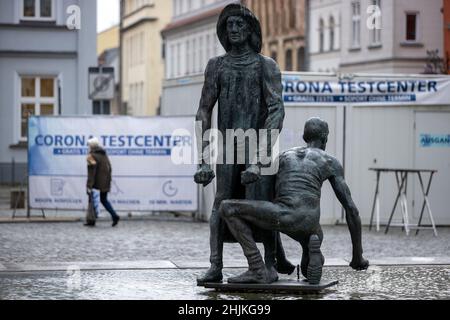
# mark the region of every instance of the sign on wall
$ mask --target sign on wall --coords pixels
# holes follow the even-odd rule
[[[404,105],[419,104],[434,105],[447,104],[450,99],[450,77],[416,78],[371,78],[357,77],[351,80],[341,80],[336,77],[327,77],[327,79],[311,80],[310,78],[306,80],[300,75],[283,74],[283,98],[286,105],[325,105],[364,104],[393,105]]]
[[[72,209],[79,210],[87,207],[88,199],[86,193],[87,165],[87,140],[92,137],[97,137],[109,156],[112,166],[113,179],[109,199],[117,210],[144,211],[197,211],[197,187],[192,179],[197,167],[193,164],[178,164],[172,160],[172,155],[183,148],[191,149],[194,130],[194,119],[190,117],[160,117],[144,118],[122,117],[30,117],[29,122],[29,179],[30,207],[37,209]]]
[[[420,134],[420,145],[423,147],[450,147],[450,134],[445,135],[439,134]]]
[[[114,68],[110,67],[89,67],[89,76],[88,80],[89,88],[89,99],[94,100],[112,100],[114,97],[114,85],[115,87],[114,78]]]

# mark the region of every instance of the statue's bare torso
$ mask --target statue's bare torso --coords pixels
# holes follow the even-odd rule
[[[300,147],[291,149],[281,154],[279,160],[279,169],[276,182],[276,198],[275,202],[281,203],[300,210],[305,206],[320,209],[320,202],[321,190],[323,182],[333,176],[335,164],[336,160],[321,149],[313,148]]]

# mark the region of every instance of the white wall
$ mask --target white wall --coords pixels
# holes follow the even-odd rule
[[[167,80],[163,83],[163,88],[161,110],[161,115],[165,116],[186,115],[195,115],[198,108],[204,79],[203,75],[198,75],[179,79]]]
[[[431,112],[439,110],[450,115],[450,105],[440,107],[411,105],[403,107],[373,107],[355,106],[348,109],[347,150],[348,158],[347,177],[355,202],[360,210],[363,223],[369,224],[375,188],[376,174],[367,168],[374,167],[432,169],[437,169],[441,182],[440,189],[436,190],[436,177],[430,193],[434,200],[431,204],[437,224],[450,224],[450,216],[448,212],[445,197],[435,197],[436,192],[440,192],[444,186],[447,191],[450,187],[450,174],[448,161],[441,167],[435,167],[433,157],[440,156],[430,148],[428,154],[428,160],[416,165],[417,141],[417,135],[414,130],[415,114],[419,110]],[[380,219],[382,224],[387,222],[393,206],[398,191],[394,173],[383,173],[381,177],[380,193],[381,201]],[[410,175],[408,181],[409,215],[412,223],[417,223],[421,204],[423,199],[419,193],[419,181],[417,177]],[[394,215],[393,223],[402,223],[399,204]],[[435,112],[435,116],[439,118],[439,113]],[[441,185],[445,181],[446,186]]]

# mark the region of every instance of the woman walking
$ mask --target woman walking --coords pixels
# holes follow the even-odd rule
[[[113,227],[117,225],[120,219],[107,198],[107,195],[111,188],[112,172],[111,164],[105,150],[101,147],[98,139],[94,137],[88,140],[89,153],[87,157],[88,170],[87,189],[87,193],[91,198],[93,189],[96,189],[100,191],[100,201],[104,207],[110,214],[113,221],[112,225]],[[95,222],[93,223],[86,223],[85,226],[94,226]]]

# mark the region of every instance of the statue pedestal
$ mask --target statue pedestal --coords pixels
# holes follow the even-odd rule
[[[282,279],[278,281],[270,284],[246,284],[224,283],[206,283],[202,285],[198,285],[205,288],[223,292],[259,292],[282,293],[298,294],[305,293],[317,293],[327,288],[334,286],[338,284],[337,280],[332,281],[323,279],[318,285],[311,285],[305,280],[300,280],[302,281]]]

